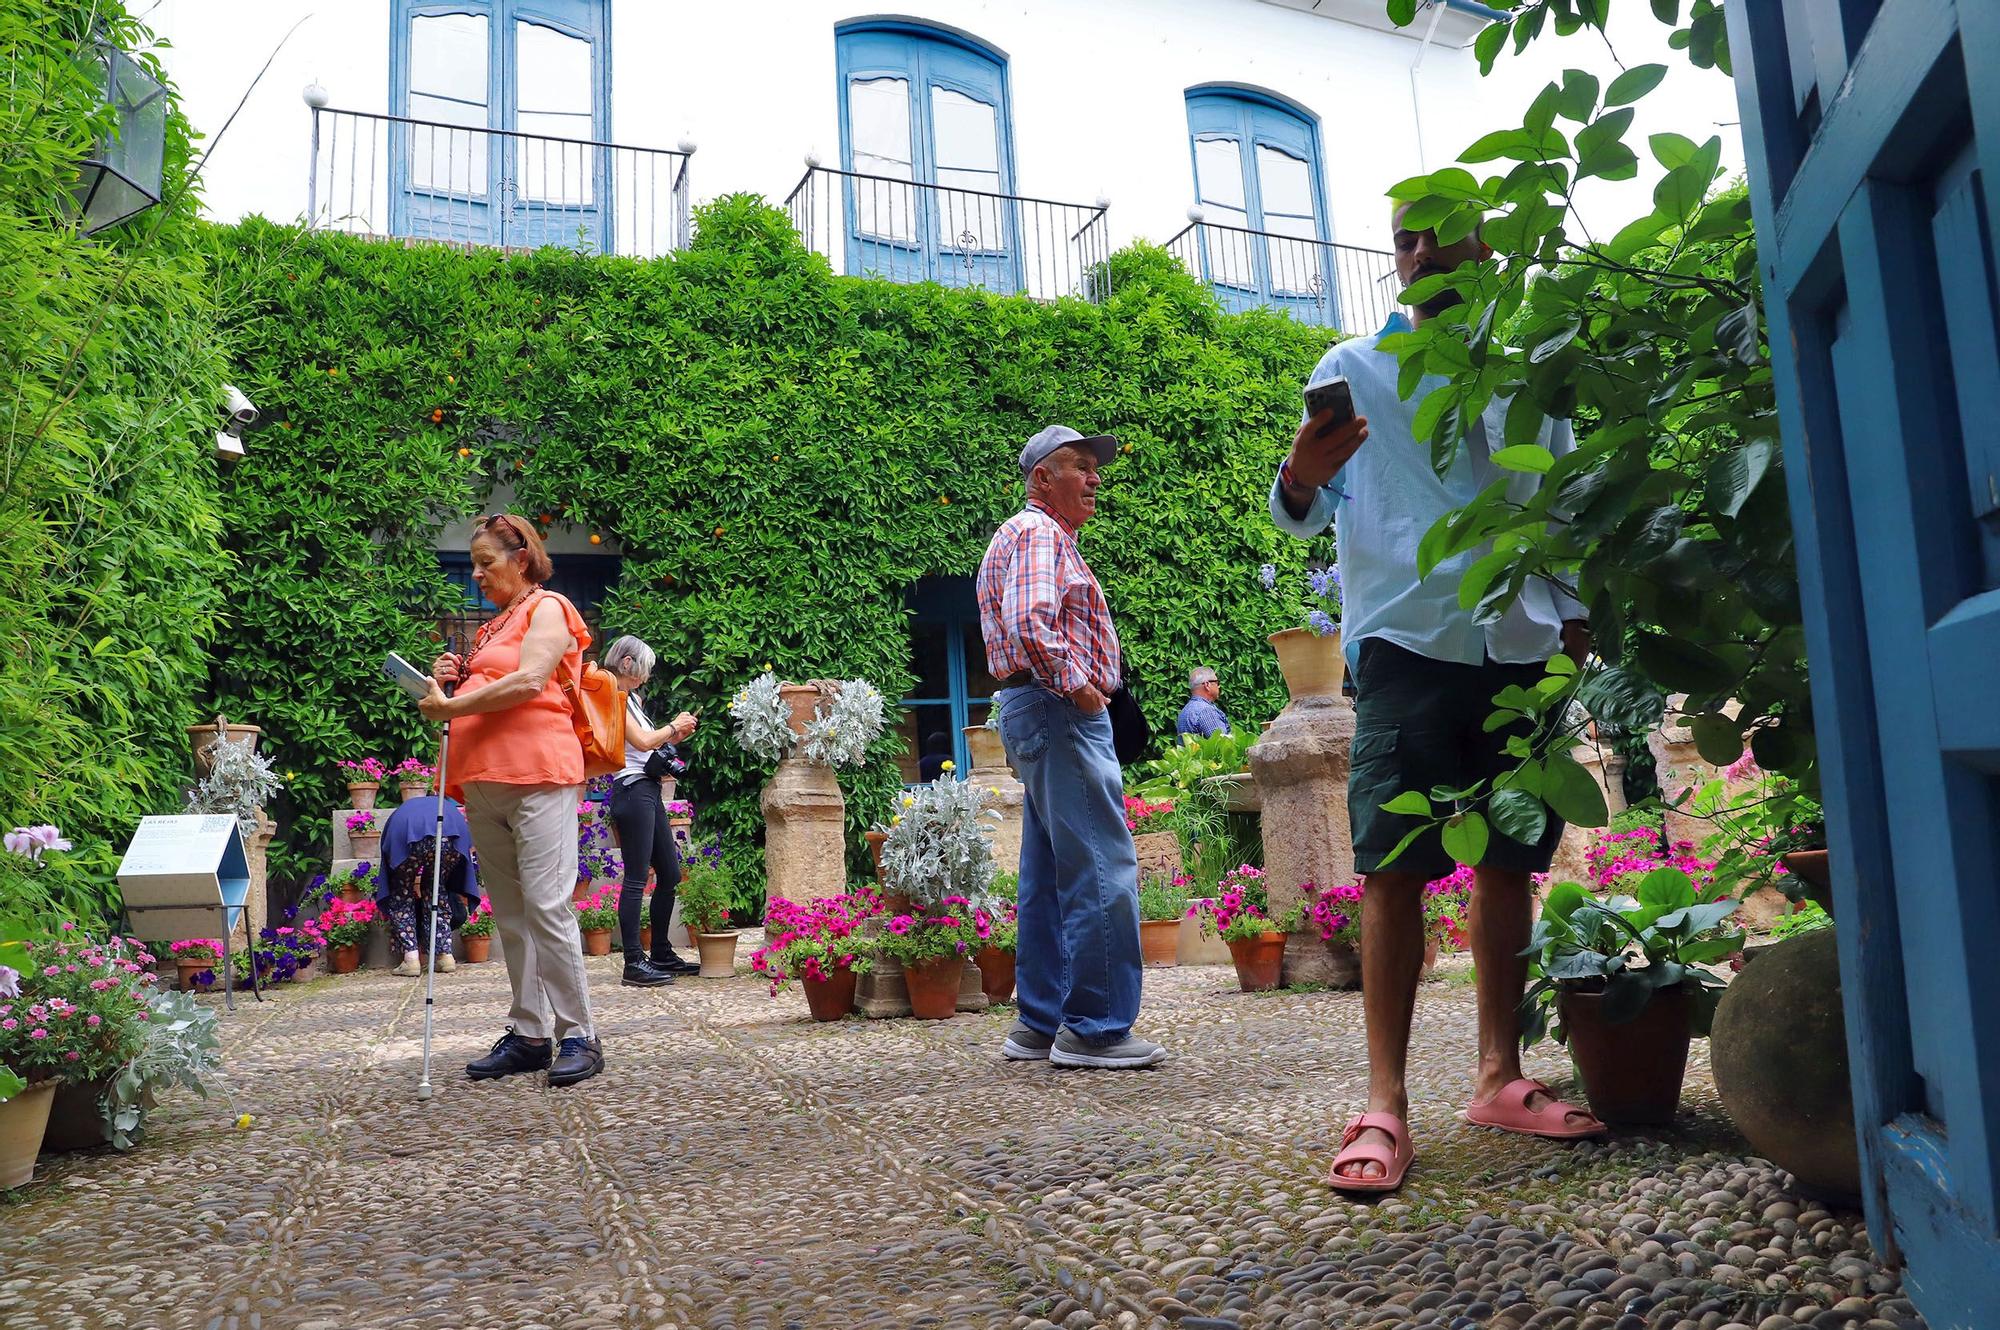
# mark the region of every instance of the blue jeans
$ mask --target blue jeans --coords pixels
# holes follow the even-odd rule
[[[1139,1007],[1143,969],[1139,940],[1136,853],[1124,820],[1122,776],[1115,754],[1108,714],[1084,715],[1065,697],[1037,686],[1002,690],[994,699],[1001,737],[1025,790],[1018,910],[1017,993],[1021,1021],[1041,1034],[1054,1035],[1061,1024],[1087,1043],[1113,1043],[1128,1037]]]

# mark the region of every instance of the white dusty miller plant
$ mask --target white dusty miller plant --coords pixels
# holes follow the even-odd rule
[[[245,839],[256,835],[258,824],[257,811],[284,787],[283,781],[274,773],[272,760],[255,752],[252,739],[219,738],[207,745],[212,768],[189,792],[185,812],[192,814],[227,814],[235,816]]]
[[[739,747],[762,762],[774,764],[782,760],[792,747],[794,740],[789,724],[789,708],[779,691],[780,686],[776,674],[766,671],[744,686],[730,703],[729,714],[735,722],[735,736]]]
[[[907,896],[926,911],[948,897],[962,897],[977,904],[983,900],[993,880],[995,867],[987,823],[1000,821],[999,810],[986,807],[992,795],[986,788],[946,777],[910,788],[899,798],[882,847],[882,868],[888,889]]]
[[[825,700],[824,690],[813,720],[807,724],[801,752],[810,761],[831,766],[858,767],[864,762],[868,747],[882,732],[885,720],[884,702],[879,690],[864,680],[852,679],[836,685],[830,704]]]

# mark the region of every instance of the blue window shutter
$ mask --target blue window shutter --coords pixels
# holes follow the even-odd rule
[[[1285,308],[1315,325],[1339,326],[1337,287],[1327,242],[1331,241],[1317,120],[1303,112],[1264,94],[1238,89],[1190,89],[1186,99],[1196,199],[1208,214],[1200,235],[1201,276],[1232,310],[1260,307]]]

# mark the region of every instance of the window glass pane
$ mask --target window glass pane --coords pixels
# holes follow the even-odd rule
[[[849,82],[849,113],[853,168],[859,174],[901,180],[913,180],[908,79],[894,77],[856,78]],[[858,234],[903,241],[916,239],[915,200],[910,188],[872,180],[851,181]]]
[[[552,112],[589,117],[592,111],[591,42],[535,23],[517,22],[516,29],[517,42],[516,67],[518,110],[522,112]]]
[[[1268,144],[1257,144],[1259,190],[1264,212],[1264,230],[1277,235],[1298,237],[1305,242],[1317,242],[1317,232],[1309,163]],[[1272,293],[1289,296],[1319,296],[1325,286],[1324,258],[1316,243],[1274,240],[1267,242]]]
[[[410,114],[413,119],[469,127],[461,130],[424,124],[409,126],[409,158],[410,186],[414,189],[466,198],[485,198],[491,137],[486,133],[486,107],[411,93]]]
[[[1198,139],[1196,143],[1197,189],[1208,227],[1202,232],[1210,282],[1245,288],[1256,286],[1250,237],[1240,233],[1249,228],[1250,220],[1245,206],[1240,147],[1235,139]]]
[[[942,763],[951,758],[950,706],[946,704],[906,705],[898,713],[896,729],[907,750],[897,758],[902,782],[909,784],[931,780],[941,773]]]
[[[488,98],[488,20],[479,14],[420,15],[411,19],[411,92],[485,106]]]
[[[967,619],[960,624],[966,673],[966,691],[969,698],[987,698],[997,691],[997,684],[989,672],[984,644],[979,624],[976,619]]]
[[[948,632],[947,625],[934,622],[913,622],[911,626],[912,640],[912,671],[918,678],[908,696],[914,698],[949,699],[951,695]]]
[[[594,202],[594,172],[602,162],[601,151],[587,147],[584,141],[592,137],[592,117],[520,113],[517,119],[520,132],[538,137],[512,139],[520,198],[542,204],[586,206]]]
[[[1261,203],[1267,217],[1275,214],[1312,219],[1316,211],[1313,205],[1310,168],[1306,161],[1267,144],[1259,143],[1256,148]]]
[[[983,196],[1000,192],[996,109],[991,105],[950,89],[934,86],[930,89],[935,182],[942,192],[938,196],[938,247],[969,253],[990,253],[1007,249],[1000,200]]]
[[[1244,211],[1245,199],[1240,148],[1236,140],[1227,138],[1201,138],[1195,143],[1198,193],[1203,207],[1228,209],[1240,213]]]

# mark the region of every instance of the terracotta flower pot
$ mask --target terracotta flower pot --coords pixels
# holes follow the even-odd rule
[[[374,861],[379,857],[381,837],[380,830],[366,833],[350,833],[349,840],[351,858],[367,861]]]
[[[361,948],[358,943],[330,948],[328,952],[330,974],[346,974],[354,972],[359,968],[361,957]]]
[[[335,893],[339,899],[348,904],[357,904],[371,897],[371,893],[365,885],[351,881],[338,887]]]
[[[210,971],[221,964],[220,959],[189,960],[176,958],[177,986],[181,992],[191,992],[200,990],[195,977],[206,971]]]
[[[780,684],[780,695],[790,709],[788,722],[795,739],[803,739],[807,726],[813,718],[820,698],[819,690],[810,684]]]
[[[652,929],[650,923],[644,923],[639,930],[639,944],[642,951],[650,954],[651,948]]]
[[[1179,938],[1181,927],[1179,919],[1164,920],[1142,920],[1139,925],[1141,949],[1145,967],[1152,968],[1172,967],[1178,965]]]
[[[806,976],[801,978],[812,1019],[818,1022],[832,1022],[840,1020],[853,1008],[858,977],[852,970],[839,969],[827,980],[816,980]]]
[[[220,736],[215,722],[186,727],[193,752],[195,774],[198,779],[207,776],[212,769],[211,747],[222,737],[235,741],[249,740],[253,753],[257,749],[262,730],[257,725],[225,724],[222,728],[226,733]]]
[[[583,953],[590,956],[609,956],[611,948],[611,930],[606,928],[581,929]]]
[[[399,793],[401,801],[406,803],[427,796],[430,792],[428,782],[401,782],[399,788]]]
[[[20,1094],[0,1105],[0,1190],[24,1186],[32,1179],[36,1158],[42,1146],[55,1090],[55,1081],[45,1081],[30,1086]]]
[[[1272,991],[1279,987],[1287,935],[1280,932],[1270,932],[1256,937],[1228,941],[1228,945],[1242,992]]]
[[[110,1138],[105,1128],[99,1105],[100,1096],[110,1087],[110,1077],[94,1082],[56,1081],[41,1149],[52,1152],[87,1150],[106,1144]]]
[[[735,973],[735,955],[739,933],[733,930],[719,933],[698,932],[695,937],[699,962],[698,978],[732,978]]]
[[[875,876],[879,885],[883,880],[881,858],[882,848],[887,838],[887,832],[871,829],[863,834],[868,845]]]
[[[1338,696],[1344,676],[1344,661],[1341,651],[1341,638],[1338,632],[1319,637],[1307,628],[1292,628],[1270,635],[1268,639],[1275,651],[1291,699]]]
[[[1805,895],[1829,914],[1833,914],[1833,898],[1830,879],[1830,865],[1827,849],[1789,852],[1779,857],[1789,874],[1798,878],[1805,886]]]
[[[1438,938],[1433,935],[1426,935],[1422,969],[1419,978],[1426,979],[1432,977],[1439,959],[1440,947]]]
[[[964,963],[963,957],[951,956],[935,959],[918,966],[904,966],[903,971],[913,1016],[921,1019],[934,1020],[950,1018],[956,1011]]]
[[[1677,1110],[1692,1034],[1689,994],[1683,986],[1656,991],[1635,1019],[1614,1026],[1602,1019],[1600,994],[1563,990],[1559,999],[1571,1053],[1582,1079],[1592,1112],[1608,1124],[1671,1124]]]
[[[492,937],[488,936],[463,936],[466,963],[471,964],[485,963],[489,960]]]
[[[1011,998],[1015,985],[1016,958],[1014,954],[992,946],[981,947],[974,958],[981,974],[981,985],[990,1005],[1004,1003]]]
[[[350,807],[355,811],[366,811],[374,809],[380,788],[380,782],[350,782],[347,787],[350,798]]]

